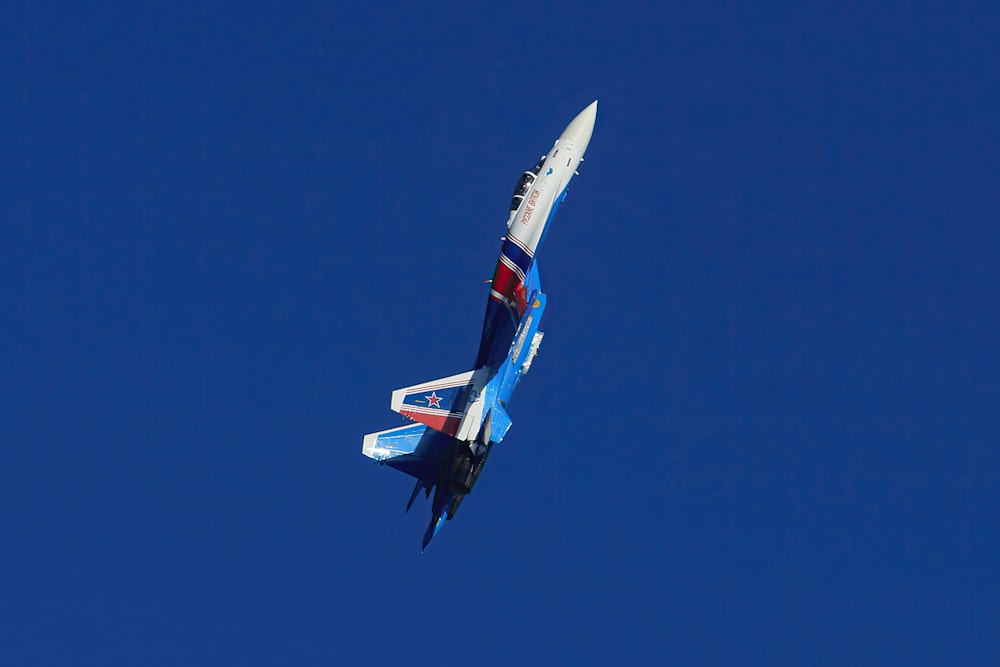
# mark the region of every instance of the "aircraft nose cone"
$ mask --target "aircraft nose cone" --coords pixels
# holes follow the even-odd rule
[[[579,145],[584,152],[588,145],[592,135],[597,113],[598,101],[595,100],[576,116],[565,129],[560,138],[569,140]]]

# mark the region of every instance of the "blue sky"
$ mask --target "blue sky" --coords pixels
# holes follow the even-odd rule
[[[456,659],[481,665],[548,664],[798,665],[1000,663],[998,364],[1000,257],[995,10],[986,3],[787,3],[500,4],[491,10],[454,4],[154,3],[32,3],[3,10],[0,169],[0,535],[0,663],[14,665],[432,664]],[[466,370],[474,357],[511,188],[574,115],[596,97],[601,111],[585,163],[538,259],[548,300],[542,350],[509,408],[515,424],[458,515],[421,555],[427,505],[403,515],[410,480],[361,456],[361,435],[403,423],[388,408],[391,389]]]

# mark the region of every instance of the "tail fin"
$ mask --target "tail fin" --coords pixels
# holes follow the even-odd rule
[[[363,454],[368,457],[380,462],[403,455],[414,454],[424,437],[426,428],[418,425],[407,425],[365,435],[363,441]]]
[[[437,431],[454,437],[458,432],[474,393],[481,391],[486,382],[488,369],[482,368],[475,371],[471,371],[396,390],[392,394],[391,409],[408,418],[421,423]]]
[[[452,438],[419,424],[413,424],[365,435],[363,443],[363,454],[382,464],[386,464],[431,485],[436,484],[443,473],[443,469],[450,455],[452,444]]]

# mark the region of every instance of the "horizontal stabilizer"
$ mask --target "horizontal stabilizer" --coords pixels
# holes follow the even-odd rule
[[[485,384],[488,369],[480,369],[396,390],[392,394],[391,409],[408,418],[421,423],[435,430],[454,437],[458,431],[473,393],[480,391]]]

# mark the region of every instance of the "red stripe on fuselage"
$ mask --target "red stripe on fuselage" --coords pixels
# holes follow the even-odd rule
[[[492,289],[512,301],[514,300],[514,292],[517,286],[521,283],[521,279],[515,274],[513,270],[502,261],[498,261],[492,283]]]

